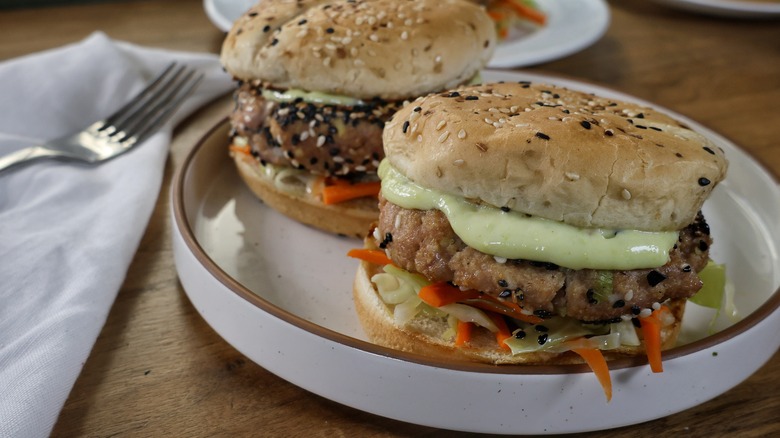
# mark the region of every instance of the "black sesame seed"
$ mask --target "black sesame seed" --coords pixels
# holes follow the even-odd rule
[[[615,308],[621,308],[625,306],[626,304],[624,300],[618,300],[614,302],[612,307]]]
[[[698,248],[702,251],[707,251],[709,247],[708,243],[706,241],[702,240],[700,240],[698,244]]]
[[[702,177],[698,179],[698,184],[703,187],[709,185],[711,182],[708,178],[704,177]]]
[[[547,135],[541,132],[538,132],[534,135],[537,137],[544,140],[550,140],[550,137]]]
[[[548,341],[549,335],[546,333],[542,333],[544,334],[539,335],[537,341],[539,345],[543,345]]]
[[[633,325],[637,328],[641,328],[641,323],[638,318],[632,318],[631,320]],[[637,314],[638,316],[638,313]]]
[[[502,206],[501,208],[500,206],[501,211],[505,212],[509,212],[510,210],[510,208],[506,206]]]
[[[307,19],[303,19],[299,21],[298,24],[298,25],[302,25],[307,23]]]
[[[507,281],[503,279],[499,279],[497,282],[497,284],[501,287],[505,288],[508,287],[508,283]]]
[[[591,124],[587,121],[582,120],[580,123],[581,126],[586,129],[590,129],[591,128]]]
[[[685,265],[684,267],[683,265],[682,271],[687,273],[692,271],[692,267],[689,265]]]
[[[549,311],[541,309],[538,309],[533,312],[534,315],[539,317],[543,319],[548,319],[552,317],[552,313]]]
[[[336,31],[332,28],[330,27],[325,30],[327,32],[325,33],[331,34],[335,32]]]
[[[386,232],[383,240],[379,245],[379,246],[381,249],[385,249],[386,248],[388,244],[392,242],[392,234],[388,232]]]
[[[279,40],[276,38],[275,38],[270,42],[271,46],[276,46],[274,45],[278,44]]]
[[[526,332],[522,330],[518,330],[514,335],[515,338],[518,339],[524,339],[526,336]]]
[[[635,304],[631,306],[631,313],[634,315],[639,315],[641,312],[641,308],[637,305]]]
[[[710,148],[706,146],[702,148],[704,149],[704,150],[709,153],[713,155],[715,155],[715,152]]]
[[[258,15],[258,13],[256,12],[251,12],[247,15],[250,17],[254,17]]]
[[[502,298],[508,298],[512,295],[512,291],[509,289],[505,289],[499,293],[499,297]]]
[[[416,107],[412,110],[415,112],[419,112],[423,109],[419,106]]]
[[[586,297],[589,304],[597,304],[599,300],[596,300],[594,296],[595,294],[595,290],[591,288],[586,291]]]
[[[267,26],[264,26],[262,30],[263,30],[264,33],[266,33],[270,31],[271,27],[270,25],[265,25]]]
[[[534,327],[537,332],[545,333],[549,331],[548,327],[545,326],[540,324],[541,325],[537,325]]]
[[[655,270],[651,270],[647,275],[647,279],[648,283],[651,287],[655,287],[656,286],[667,278],[666,276],[658,271]]]
[[[608,129],[609,130],[605,130],[605,135],[609,136],[613,136],[614,134],[614,132],[613,131]]]
[[[407,133],[410,123],[409,121],[405,121],[402,126],[402,131],[405,135]]]
[[[453,98],[455,97],[459,97],[460,95],[460,93],[456,91],[452,91],[454,92],[449,93],[447,97]]]
[[[466,95],[465,100],[478,100],[478,96],[469,95],[471,96],[467,96]]]

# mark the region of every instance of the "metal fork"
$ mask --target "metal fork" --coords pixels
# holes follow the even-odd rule
[[[184,100],[192,93],[203,78],[203,74],[196,75],[195,71],[185,66],[179,66],[174,62],[169,65],[142,91],[113,114],[90,125],[81,131],[52,140],[40,145],[25,148],[0,158],[0,172],[19,164],[43,158],[58,158],[75,160],[90,163],[96,163],[104,161],[126,152],[152,134],[169,119]]]

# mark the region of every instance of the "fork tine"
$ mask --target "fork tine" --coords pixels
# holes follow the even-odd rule
[[[195,89],[203,78],[203,74],[195,75],[195,70],[189,70],[180,80],[166,84],[165,88],[159,92],[145,110],[132,120],[128,122],[128,126],[118,133],[115,141],[134,143],[140,140],[158,128],[172,116],[174,112]]]
[[[177,95],[172,99],[168,99],[165,105],[159,108],[156,117],[148,122],[146,126],[142,127],[135,133],[136,141],[142,139],[148,134],[155,131],[164,123],[168,121],[176,110],[195,89],[200,83],[204,76],[202,72],[192,80],[183,91]],[[177,88],[177,93],[192,77],[191,73]]]
[[[148,99],[153,90],[162,82],[166,80],[178,63],[172,62],[160,73],[139,93],[135,97],[125,104],[112,114],[104,119],[96,125],[98,125],[97,132],[102,133],[110,128],[114,128],[114,125],[127,118],[131,114],[144,104],[144,101]],[[113,129],[108,134],[112,133],[117,129]],[[184,68],[180,67],[179,71]]]
[[[185,72],[185,68],[181,66],[169,80],[157,87],[139,107],[125,118],[119,122],[115,123],[116,131],[110,134],[111,140],[122,142],[133,136],[134,133],[147,123],[149,118],[153,116],[167,101],[174,97],[183,84],[187,82],[194,73],[191,69],[187,72],[182,79],[181,75]]]

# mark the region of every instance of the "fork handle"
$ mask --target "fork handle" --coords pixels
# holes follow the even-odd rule
[[[4,156],[0,157],[0,172],[20,164],[37,159],[61,155],[57,152],[40,146],[32,146],[16,151]]]

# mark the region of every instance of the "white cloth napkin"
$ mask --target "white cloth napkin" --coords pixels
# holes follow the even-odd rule
[[[174,59],[183,62],[207,74],[194,95],[187,100],[170,123],[131,152],[95,167],[55,161],[40,161],[0,174],[0,437],[47,437],[104,323],[143,234],[159,193],[173,125],[192,111],[232,88],[232,81],[221,68],[216,55],[175,52],[146,48],[112,40],[99,32],[76,44],[0,63],[0,155],[75,131],[117,109]]]

